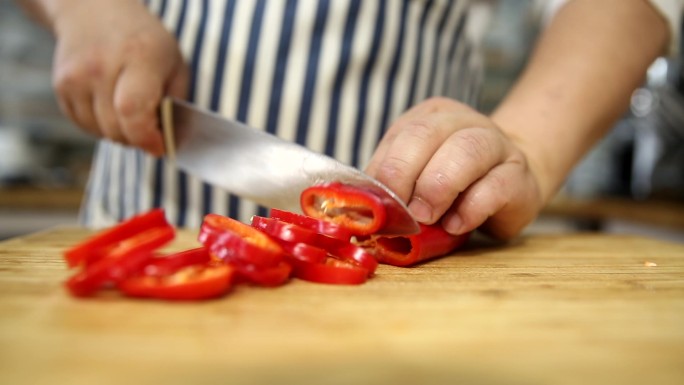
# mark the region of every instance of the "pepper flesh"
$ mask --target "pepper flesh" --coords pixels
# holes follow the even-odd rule
[[[118,286],[122,293],[128,296],[135,297],[152,298],[166,300],[193,300],[208,299],[220,297],[229,291],[231,287],[234,270],[230,265],[218,265],[194,264],[182,268],[172,274],[164,276],[158,276],[142,275],[130,278],[122,282]]]
[[[282,261],[284,252],[281,246],[264,233],[248,225],[234,219],[216,214],[207,214],[202,224],[198,239],[204,246],[208,248],[212,256],[222,261],[256,265],[260,267],[273,267]]]
[[[349,241],[351,239],[352,235],[350,230],[336,223],[327,221],[320,219],[283,210],[272,208],[270,211],[270,217],[281,221],[297,225],[322,234],[345,241]]]
[[[346,261],[366,270],[369,276],[374,274],[378,264],[377,260],[366,250],[350,242],[330,237],[310,230],[297,225],[272,218],[254,216],[252,219],[252,226],[262,231],[276,239],[282,240],[288,242],[293,242],[304,243],[322,249],[330,256],[342,261]]]
[[[349,229],[355,235],[370,235],[375,233],[385,225],[387,215],[385,207],[382,201],[376,194],[358,187],[352,186],[337,182],[332,182],[309,187],[303,191],[300,198],[300,205],[305,215],[319,219],[332,222]]]
[[[377,258],[380,263],[391,265],[404,267],[409,266],[444,255],[460,247],[466,242],[469,237],[469,233],[457,236],[447,233],[440,224],[426,225],[420,224],[420,233],[407,236],[373,236],[361,242],[361,246],[369,250]]]
[[[175,236],[175,231],[169,224],[165,226],[155,227],[145,230],[111,245],[99,249],[91,250],[91,254],[84,254],[89,261],[81,260],[86,264],[83,269],[73,276],[66,282],[66,286],[73,295],[82,297],[91,295],[108,283],[120,281],[137,271],[153,257],[153,251],[171,241]]]
[[[100,232],[87,240],[65,251],[64,256],[69,267],[73,267],[83,264],[88,265],[101,257],[102,250],[106,249],[110,249],[114,247],[124,240],[134,237],[142,231],[154,227],[160,227],[169,228],[170,224],[166,220],[164,211],[161,209],[155,209],[132,217],[118,224]]]
[[[340,260],[333,257],[329,257],[322,263],[294,264],[294,276],[302,280],[319,283],[342,285],[357,285],[366,282],[368,275],[368,270],[348,260]]]

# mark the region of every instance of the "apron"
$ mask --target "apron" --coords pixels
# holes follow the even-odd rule
[[[466,32],[469,1],[442,0],[149,0],[147,6],[177,38],[183,54],[192,69],[188,100],[200,106],[295,142],[359,168],[366,165],[385,130],[403,111],[431,96],[445,96],[473,105],[477,98],[481,79],[480,60]],[[103,140],[98,143],[80,215],[82,225],[93,228],[105,227],[154,207],[164,208],[169,222],[180,228],[197,228],[207,213],[217,213],[248,222],[253,215],[267,215],[267,209],[223,191],[177,169],[163,159],[154,158],[139,150]]]

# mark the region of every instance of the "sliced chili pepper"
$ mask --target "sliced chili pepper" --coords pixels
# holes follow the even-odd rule
[[[448,233],[439,224],[429,225],[420,224],[421,229],[420,233],[408,236],[397,236],[393,237],[385,236],[373,236],[369,239],[363,242],[361,246],[371,251],[379,261],[381,263],[397,266],[408,266],[444,255],[463,245],[469,237],[469,234],[455,236]]]
[[[367,235],[375,233],[384,226],[386,219],[386,212],[382,200],[375,194],[364,189],[336,182],[312,186],[304,190],[300,197],[301,207],[305,215],[332,222],[349,229],[355,235]]]
[[[65,284],[71,294],[78,297],[86,297],[92,295],[108,284],[123,280],[134,275],[148,262],[154,258],[154,254],[148,251],[142,251],[140,252],[132,253],[122,258],[105,258],[100,260],[85,268],[69,278]]]
[[[350,262],[358,266],[367,270],[367,275],[369,276],[373,275],[378,265],[378,261],[372,253],[361,247],[350,243],[346,245],[328,250],[330,255],[335,258],[346,262]]]
[[[217,265],[194,264],[183,268],[170,275],[160,276],[141,275],[122,281],[118,286],[122,293],[129,296],[170,300],[195,300],[217,298],[228,292],[231,287],[234,270],[230,265]]]
[[[150,259],[141,269],[144,275],[151,276],[168,276],[189,265],[202,264],[208,264],[211,260],[208,250],[204,247],[198,247],[191,249],[182,251]]]
[[[167,244],[175,238],[175,229],[169,224],[159,227],[154,227],[142,230],[137,233],[109,247],[102,248],[92,254],[89,258],[95,261],[104,258],[117,258],[140,251],[153,251]],[[88,263],[92,263],[90,260]]]
[[[171,241],[175,236],[175,230],[168,224],[164,227],[155,227],[142,231],[107,248],[99,249],[97,253],[98,258],[91,262],[67,281],[66,286],[74,296],[88,296],[93,294],[108,283],[117,282],[127,278],[138,271],[154,257],[153,251]]]
[[[291,275],[292,267],[288,262],[282,261],[275,266],[264,268],[248,264],[234,263],[231,264],[236,270],[240,277],[250,283],[254,283],[263,286],[270,287],[279,286],[287,282]]]
[[[314,263],[320,263],[324,262],[328,254],[327,251],[319,247],[299,242],[291,242],[286,240],[274,238],[282,247],[286,254],[286,258],[290,263],[294,260],[303,262]]]
[[[355,264],[360,267],[366,269],[368,275],[372,275],[376,270],[378,263],[374,256],[364,249],[349,242],[327,236],[323,234],[317,233],[298,225],[281,221],[274,218],[270,218],[255,216],[252,219],[252,225],[279,240],[287,242],[296,242],[305,244],[322,249],[330,256],[342,261],[346,261]],[[319,263],[323,261],[315,261]]]
[[[353,235],[350,230],[336,223],[288,211],[272,208],[270,211],[270,217],[276,219],[303,227],[315,232],[345,241],[349,241]]]
[[[349,242],[322,234],[292,223],[285,222],[277,219],[258,216],[252,216],[252,226],[270,236],[278,239],[296,243],[304,243],[328,250],[334,248],[339,248],[349,244]]]
[[[69,267],[73,267],[83,264],[91,263],[103,256],[102,249],[110,249],[116,246],[120,242],[134,236],[143,230],[155,227],[169,227],[163,209],[154,209],[145,213],[134,216],[114,226],[100,232],[91,237],[87,240],[67,250],[64,254],[67,263]]]
[[[366,282],[368,275],[368,271],[351,262],[339,260],[329,256],[324,263],[307,263],[295,264],[293,273],[296,278],[312,282],[331,284],[338,284],[357,285]]]
[[[207,214],[201,226],[199,239],[209,250],[212,255],[221,260],[239,262],[243,264],[251,264],[262,267],[270,267],[278,265],[284,257],[283,249],[278,243],[262,232],[248,225],[234,219],[216,214]]]

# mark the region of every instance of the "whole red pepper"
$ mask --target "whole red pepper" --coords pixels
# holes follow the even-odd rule
[[[373,236],[361,242],[361,246],[367,249],[377,258],[380,263],[403,267],[408,266],[447,254],[463,245],[469,237],[469,234],[455,236],[446,232],[440,224],[428,225],[420,224],[420,233],[407,236]]]

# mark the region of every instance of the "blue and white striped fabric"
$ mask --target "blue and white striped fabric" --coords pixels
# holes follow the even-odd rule
[[[480,75],[465,29],[468,18],[469,1],[451,0],[149,0],[148,6],[176,36],[192,70],[190,101],[331,156],[358,167],[365,166],[384,131],[396,117],[411,106],[431,96],[444,95],[472,104],[476,99]],[[82,223],[92,227],[106,226],[152,207],[164,207],[170,221],[180,227],[198,227],[205,213],[216,212],[246,221],[254,214],[266,214],[265,209],[208,185],[160,160],[134,149],[103,141],[98,146],[82,213]]]

